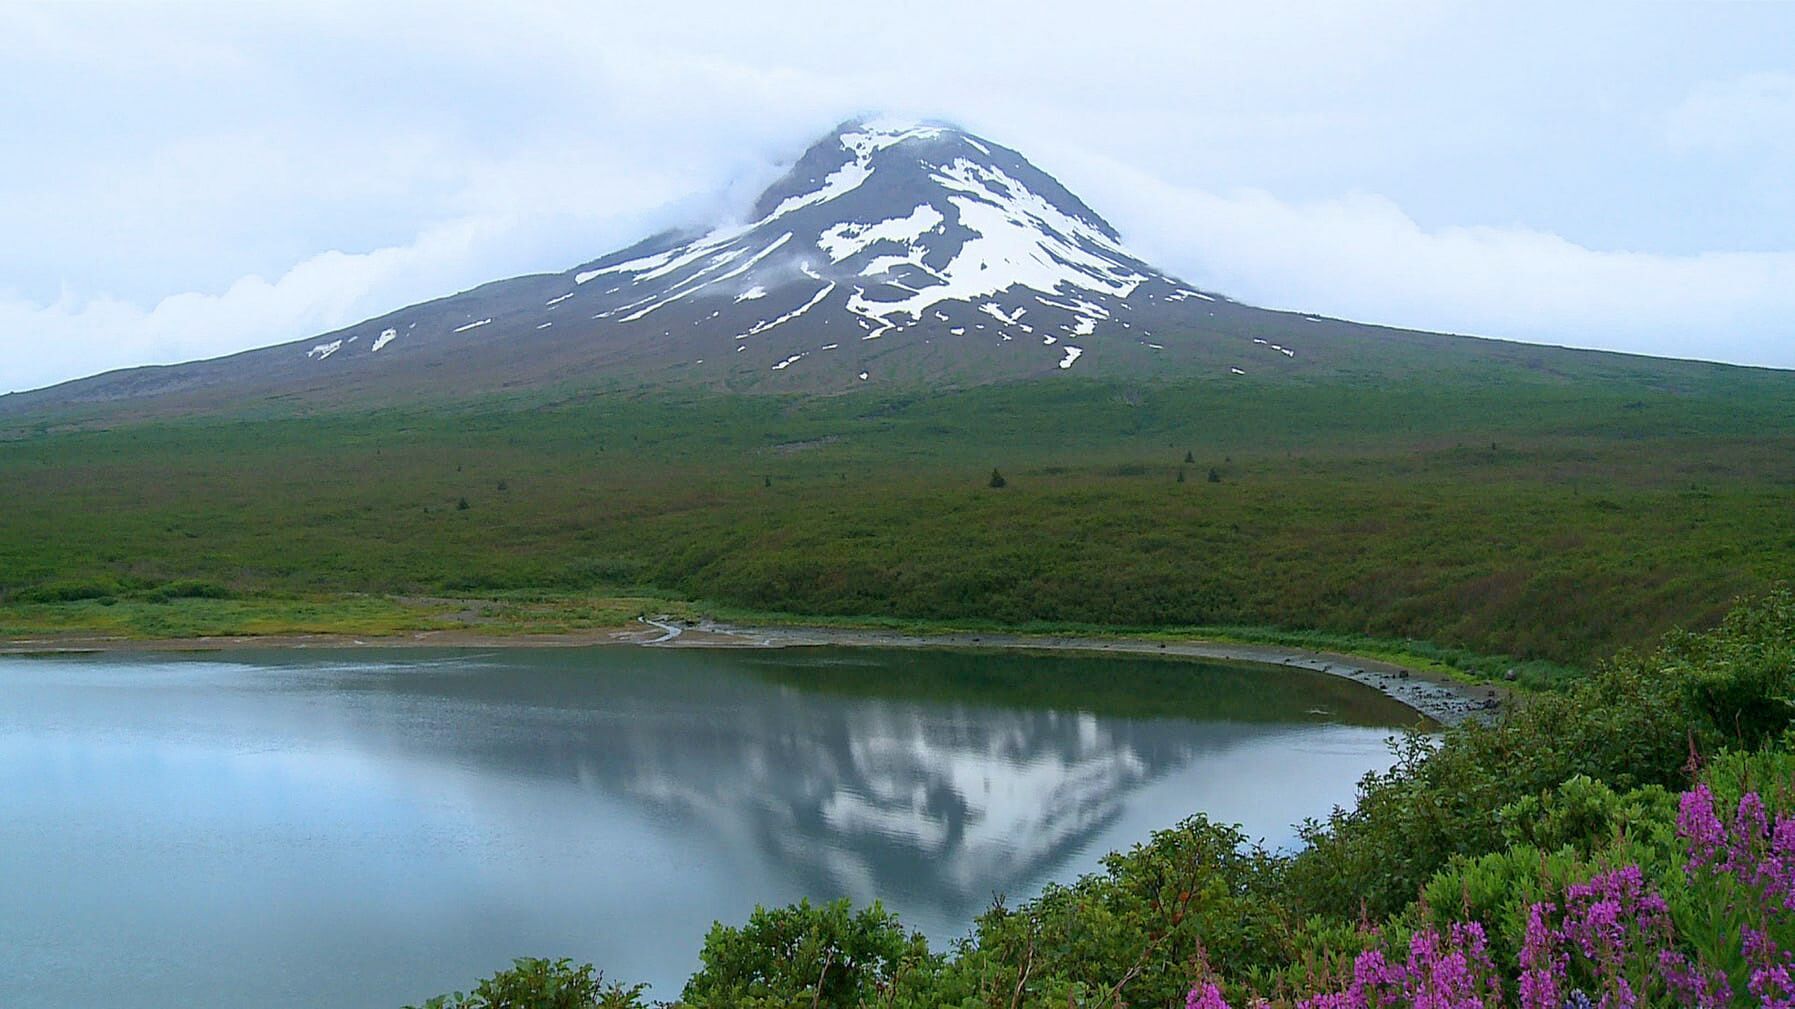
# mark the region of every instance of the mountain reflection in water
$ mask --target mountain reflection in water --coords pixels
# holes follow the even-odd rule
[[[1025,893],[1118,818],[1133,791],[1195,761],[1289,736],[1294,748],[1320,723],[1402,724],[1415,716],[1386,697],[1338,678],[1302,671],[1146,659],[903,651],[863,654],[841,649],[802,649],[794,655],[672,650],[640,655],[643,676],[596,678],[553,653],[532,656],[534,704],[504,703],[520,684],[469,678],[467,666],[413,667],[379,681],[381,690],[476,704],[488,726],[482,734],[393,734],[397,739],[450,746],[453,759],[576,784],[584,790],[626,796],[666,822],[760,850],[800,881],[799,893],[819,898],[923,893],[964,923],[997,893]],[[1280,774],[1308,775],[1308,761],[1295,759],[1266,766],[1236,783],[1244,791],[1304,789]],[[1015,707],[1017,697],[1046,686],[1056,702],[1131,708],[1132,718],[1100,717],[1097,711]],[[1274,842],[1291,840],[1293,821],[1255,823]],[[752,679],[719,680],[718,662],[750,672]],[[1161,821],[1160,827],[1198,810],[1194,805]]]
[[[878,897],[938,942],[960,935],[997,892],[1018,900],[1097,866],[1097,857],[1200,810],[1286,843],[1292,822],[1349,799],[1356,777],[1389,761],[1382,739],[1415,716],[1376,692],[1333,677],[1299,671],[1128,658],[817,649],[775,651],[515,650],[500,652],[258,652],[191,658],[0,659],[0,790],[12,808],[0,834],[4,865],[35,865],[34,887],[0,887],[0,971],[7,991],[44,991],[44,1005],[105,1001],[117,992],[57,974],[54,963],[103,963],[118,950],[69,947],[106,941],[156,965],[153,977],[203,971],[223,993],[255,992],[258,1004],[392,1005],[453,987],[517,954],[575,955],[673,996],[711,920],[739,921],[757,903]],[[193,938],[218,930],[219,963],[195,962]],[[182,984],[167,1003],[207,1005],[206,989]],[[345,989],[325,994],[315,979],[340,976]]]

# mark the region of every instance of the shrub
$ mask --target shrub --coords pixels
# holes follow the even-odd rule
[[[519,958],[512,967],[480,981],[472,992],[435,996],[416,1009],[647,1009],[643,997],[644,985],[623,986],[617,983],[607,983],[591,964],[575,966],[567,959],[555,960]]]
[[[1791,700],[1791,687],[1795,677],[1795,596],[1785,589],[1774,592],[1755,605],[1735,608],[1715,631],[1701,635],[1682,633],[1670,635],[1663,649],[1665,674],[1680,680],[1693,710],[1723,738],[1743,750],[1754,750],[1783,731],[1795,717],[1795,704]]]
[[[152,602],[167,602],[175,599],[190,598],[223,599],[232,597],[233,593],[224,586],[209,582],[196,580],[181,580],[168,583],[146,592],[143,597]]]
[[[807,901],[777,909],[757,908],[741,929],[716,924],[704,940],[700,969],[685,985],[681,1001],[693,1007],[764,1009],[809,1006],[849,1009],[870,1003],[903,975],[932,972],[938,964],[920,933],[906,933],[897,918],[876,903],[856,913],[846,899],[816,906]]]
[[[1795,640],[1795,608],[1784,591],[1741,609],[1708,635],[1677,635],[1664,649],[1649,655],[1621,654],[1563,692],[1533,697],[1495,725],[1468,723],[1446,732],[1437,742],[1416,734],[1401,742],[1396,763],[1388,773],[1366,775],[1356,805],[1302,830],[1308,847],[1287,866],[1285,895],[1305,912],[1351,917],[1363,907],[1379,917],[1399,911],[1431,876],[1457,857],[1474,857],[1504,848],[1501,810],[1582,775],[1621,793],[1652,784],[1676,789],[1686,783],[1690,752],[1715,752],[1728,742],[1759,742],[1790,723],[1788,705],[1750,702],[1750,698],[1786,698],[1792,673],[1786,661]]]
[[[970,996],[982,1002],[999,993],[1003,1004],[1063,1007],[1070,1001],[1096,1005],[1167,1005],[1182,999],[1185,991],[1202,979],[1205,958],[1231,967],[1283,961],[1290,952],[1286,912],[1268,897],[1273,860],[1237,830],[1196,815],[1173,828],[1155,833],[1148,842],[1104,856],[1102,873],[1089,875],[1068,886],[1051,886],[1038,898],[1012,910],[999,903],[977,921],[974,943],[943,972],[939,997]]]
[[[58,582],[18,591],[15,596],[20,602],[39,603],[70,602],[97,599],[118,594],[126,588],[114,578],[91,582]]]

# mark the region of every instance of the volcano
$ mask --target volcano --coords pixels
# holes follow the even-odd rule
[[[220,406],[266,399],[376,402],[391,396],[468,393],[559,384],[689,383],[738,391],[838,391],[879,383],[963,384],[1057,375],[1144,375],[1201,369],[1232,376],[1301,367],[1304,342],[1322,334],[1306,324],[1369,328],[1241,305],[1168,276],[1129,250],[1115,227],[1018,152],[942,123],[859,120],[843,124],[809,148],[751,207],[743,224],[660,234],[562,273],[511,278],[397,311],[314,338],[190,364],[130,369],[0,399],[0,412],[99,402]]]

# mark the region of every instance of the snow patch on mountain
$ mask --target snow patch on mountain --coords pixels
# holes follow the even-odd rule
[[[729,250],[712,257],[709,264],[687,280],[686,285],[677,289],[663,298],[653,301],[643,308],[618,320],[625,323],[637,321],[659,308],[680,300],[701,289],[740,276],[791,239],[792,233],[786,232],[739,266],[727,272],[699,281],[699,277],[704,277],[712,270],[727,264],[740,256],[743,250]]]
[[[744,333],[737,336],[737,341],[765,332],[799,317],[811,310],[834,290],[836,285],[832,282],[828,282],[807,301],[796,309],[770,321],[759,322]]]
[[[837,224],[823,231],[817,244],[829,257],[831,261],[837,263],[879,242],[895,242],[913,246],[924,235],[940,227],[946,218],[931,203],[918,205],[909,215],[872,224],[845,222]]]
[[[761,223],[779,218],[798,210],[837,199],[864,183],[873,173],[872,158],[878,152],[909,140],[931,139],[942,134],[940,128],[908,124],[874,123],[859,130],[843,133],[840,137],[841,146],[853,154],[853,159],[825,178],[822,187],[810,193],[785,198]]]
[[[1126,299],[1147,277],[1126,265],[1132,257],[1096,225],[1060,210],[998,168],[960,158],[930,177],[948,190],[960,193],[947,201],[957,210],[957,223],[972,233],[945,267],[933,273],[939,282],[917,289],[907,298],[889,300],[863,299],[857,310],[895,326],[899,314],[915,321],[929,308],[947,301],[968,301],[1005,292],[1018,286],[1045,293],[1058,293],[1065,287]]]

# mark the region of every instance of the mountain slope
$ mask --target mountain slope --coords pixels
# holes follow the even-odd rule
[[[813,146],[754,203],[747,222],[700,233],[665,233],[560,274],[519,277],[397,311],[320,337],[203,362],[114,372],[0,400],[0,415],[96,403],[155,411],[240,405],[258,400],[374,404],[387,400],[564,383],[679,383],[751,391],[830,391],[883,383],[967,384],[1062,373],[1134,377],[1205,372],[1224,377],[1342,368],[1369,374],[1415,359],[1470,357],[1551,370],[1573,359],[1567,351],[1371,327],[1245,306],[1183,284],[1130,253],[1113,226],[1019,154],[948,125],[851,121]]]

